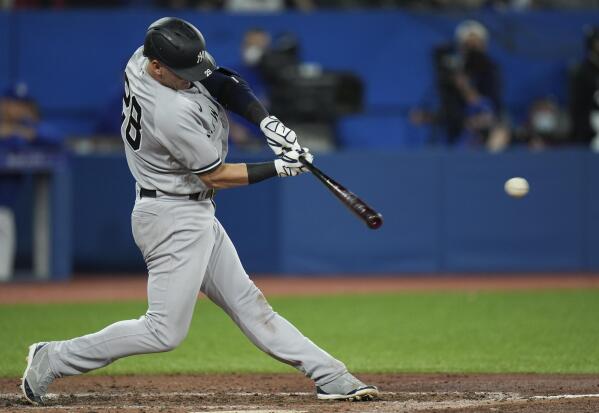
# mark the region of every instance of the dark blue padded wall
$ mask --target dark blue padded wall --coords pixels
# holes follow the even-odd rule
[[[516,152],[499,155],[437,151],[399,152],[350,152],[318,157],[319,166],[383,213],[386,222],[379,231],[371,231],[339,203],[325,188],[309,175],[283,180],[273,180],[249,187],[221,191],[217,196],[217,216],[227,230],[249,272],[296,274],[474,272],[521,271],[599,271],[599,155],[573,150],[533,154]],[[75,269],[81,271],[144,271],[143,260],[131,237],[130,214],[134,200],[133,185],[124,157],[118,156],[74,157],[72,164],[72,245]],[[515,175],[527,176],[532,190],[525,199],[511,199],[503,191],[504,180]],[[20,225],[20,257],[27,253],[30,226]],[[18,209],[26,217],[30,198],[23,196]],[[265,156],[231,157],[230,161],[263,159]]]
[[[326,172],[356,193],[384,215],[384,225],[377,231],[371,231],[311,176],[302,176],[282,186],[285,217],[282,221],[288,223],[283,229],[283,271],[308,273],[329,272],[429,272],[438,269],[437,257],[439,217],[438,206],[440,202],[438,195],[439,165],[435,153],[413,154],[368,152],[364,153],[347,153],[319,158],[318,162]]]
[[[87,271],[144,271],[144,264],[141,254],[135,245],[131,233],[130,213],[135,199],[134,181],[123,156],[87,156],[85,157],[73,157],[71,162],[72,172],[71,177],[72,183],[73,215],[72,219],[73,233],[73,253],[76,269]]]
[[[590,187],[597,184],[599,156],[573,150],[535,154],[519,152],[496,155],[472,152],[430,152],[403,154],[399,153],[378,154],[374,153],[347,154],[319,158],[320,163],[335,176],[370,202],[385,215],[385,224],[380,231],[369,231],[314,181],[307,176],[284,185],[283,190],[290,222],[301,222],[290,231],[284,230],[283,267],[284,272],[446,272],[549,271],[597,269],[599,194]],[[517,175],[528,177],[532,188],[529,196],[519,200],[508,197],[502,188],[506,179]],[[310,194],[306,201],[297,194]]]
[[[543,154],[511,153],[500,156],[460,153],[447,154],[443,163],[443,211],[438,212],[443,216],[443,257],[442,266],[457,271],[480,271],[486,268],[495,271],[534,271],[571,270],[583,265],[585,244],[583,236],[587,222],[582,213],[585,199],[584,157],[577,151],[567,152],[563,151]],[[517,200],[507,197],[503,189],[504,182],[512,176],[526,176],[531,186],[531,191],[527,197]]]

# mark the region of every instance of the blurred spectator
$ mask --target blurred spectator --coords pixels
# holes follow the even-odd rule
[[[497,66],[487,54],[488,32],[482,24],[472,20],[462,22],[455,30],[455,45],[442,45],[434,50],[434,59],[440,108],[434,113],[420,109],[413,110],[410,117],[414,124],[436,123],[444,130],[445,140],[450,144],[460,143],[481,144],[485,142],[495,127],[501,127],[499,120],[502,108],[501,104],[499,71]]]
[[[566,143],[567,136],[568,122],[565,114],[554,99],[550,97],[546,97],[535,100],[531,105],[528,114],[527,120],[523,128],[516,133],[518,141],[524,143],[531,149],[537,150],[560,145]]]
[[[153,2],[155,6],[162,8],[175,9],[189,9],[191,8],[201,10],[207,10],[222,9],[224,0],[154,0]]]
[[[240,63],[233,68],[243,79],[247,81],[257,98],[263,103],[265,107],[269,108],[268,95],[268,89],[265,83],[263,75],[260,69],[263,58],[270,48],[272,41],[270,34],[261,28],[251,28],[245,32],[241,43],[240,52]],[[230,127],[229,136],[233,145],[243,149],[257,149],[263,147],[265,142],[263,135],[259,127],[253,124],[242,117],[233,113],[229,113]]]
[[[470,82],[469,78],[464,74],[457,74],[455,78],[455,85],[464,101],[464,107],[463,114],[464,118],[462,131],[456,143],[463,145],[477,145],[484,142],[489,130],[493,127],[496,122],[494,106],[490,99],[480,95]]]
[[[260,68],[264,57],[271,48],[272,39],[269,33],[260,28],[251,28],[245,32],[240,49],[240,58],[241,62],[234,69],[250,84],[255,95],[264,103],[266,102],[268,93],[263,74]]]
[[[0,154],[21,152],[33,149],[42,150],[56,150],[60,148],[62,143],[62,137],[53,126],[41,120],[37,105],[29,95],[27,85],[23,83],[18,83],[4,91],[0,99]],[[20,186],[21,179],[20,175],[0,175],[0,279],[7,279],[13,272],[13,266],[15,247],[14,215],[12,211]]]
[[[547,9],[586,9],[595,8],[599,7],[599,0],[531,0],[534,8]]]
[[[529,9],[533,6],[534,0],[486,0],[483,5],[483,8],[499,11],[514,10],[520,11]]]
[[[125,6],[129,2],[122,0],[78,0],[12,0],[12,7],[19,9],[42,8],[69,8],[92,7],[112,7]]]
[[[276,37],[269,48],[265,51],[257,67],[267,87],[269,100],[276,109],[274,115],[287,119],[307,147],[315,151],[330,151],[335,145],[336,120],[341,116],[362,111],[364,91],[363,82],[357,75],[348,71],[330,70],[315,62],[303,62],[301,56],[301,47],[298,37],[294,33],[286,32]]]
[[[314,5],[312,0],[224,0],[225,9],[234,12],[279,12],[288,8],[292,8],[304,11],[310,11],[314,9]]]
[[[29,94],[27,85],[21,82],[5,90],[0,100],[0,150],[7,151],[12,151],[34,147],[40,147],[50,149],[57,149],[62,143],[62,136],[54,126],[41,120],[37,104]]]
[[[599,27],[595,27],[587,30],[586,37],[586,55],[584,60],[574,72],[572,78],[570,94],[570,114],[572,125],[572,137],[574,141],[582,144],[589,145],[593,141],[597,141],[592,145],[595,147],[599,146],[599,138],[595,137],[599,134]]]

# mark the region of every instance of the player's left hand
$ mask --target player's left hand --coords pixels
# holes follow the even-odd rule
[[[312,163],[313,159],[313,155],[310,153],[308,148],[301,148],[298,150],[292,150],[284,152],[280,159],[275,159],[275,166],[279,177],[284,177],[295,176],[307,171],[307,170],[301,160],[299,159],[301,155],[308,163]]]
[[[269,116],[261,121],[260,127],[266,138],[268,145],[272,149],[276,156],[281,157],[285,151],[294,150],[301,151],[302,149],[297,140],[296,132],[286,127],[276,116]]]

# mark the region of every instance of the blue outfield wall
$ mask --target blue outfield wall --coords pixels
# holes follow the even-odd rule
[[[253,186],[221,191],[217,196],[217,215],[227,230],[249,272],[295,274],[473,272],[522,271],[598,271],[599,265],[599,155],[577,150],[561,150],[540,153],[514,152],[497,155],[474,152],[435,151],[409,152],[350,152],[317,156],[317,164],[384,214],[385,222],[381,230],[371,231],[347,210],[315,179],[307,174],[296,178],[271,180]],[[131,236],[130,214],[134,198],[134,185],[123,156],[73,157],[72,162],[72,245],[75,271],[143,271],[145,266]],[[504,181],[513,176],[527,176],[531,186],[530,194],[522,199],[511,199],[503,190]],[[254,161],[270,157],[265,156],[231,156],[228,161]],[[30,230],[21,226],[20,254],[27,253],[23,246]]]

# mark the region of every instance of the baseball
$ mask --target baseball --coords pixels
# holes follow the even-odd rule
[[[524,178],[520,177],[513,177],[505,182],[504,188],[507,194],[515,198],[520,198],[526,196],[529,191],[529,185],[528,181]]]

